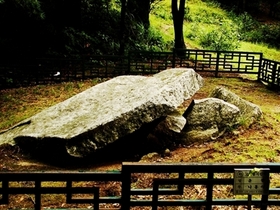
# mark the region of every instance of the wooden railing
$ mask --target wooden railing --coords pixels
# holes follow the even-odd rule
[[[181,67],[192,68],[198,72],[205,72],[213,76],[217,77],[221,75],[226,76],[236,74],[253,74],[258,75],[258,79],[269,84],[275,88],[279,88],[280,75],[279,62],[270,60],[263,58],[263,53],[232,51],[222,51],[200,50],[190,49],[178,50],[171,52],[130,52],[127,56],[107,55],[100,56],[96,55],[89,55],[79,58],[65,58],[61,59],[55,58],[42,58],[31,61],[10,61],[8,62],[0,61],[0,89],[5,88],[36,84],[45,84],[57,82],[88,79],[95,78],[108,78],[123,75],[133,74],[134,75],[143,75],[154,74],[169,68]]]
[[[154,210],[161,206],[171,206],[190,207],[199,206],[209,210],[216,206],[242,206],[253,205],[261,210],[265,210],[272,206],[280,207],[280,188],[275,188],[279,183],[280,163],[250,164],[222,164],[170,163],[147,163],[123,162],[121,171],[99,172],[0,172],[0,193],[1,197],[0,202],[0,210],[2,206],[7,209],[17,208],[18,209],[23,208],[18,201],[16,206],[10,206],[9,204],[13,197],[19,194],[28,195],[32,196],[33,205],[27,208],[37,210],[50,208],[48,205],[56,209],[79,208],[99,210],[104,208],[109,209],[120,209],[124,210],[133,209],[137,207],[142,208],[145,206],[150,207]],[[233,173],[235,169],[264,169],[269,170],[269,176],[270,186],[267,194],[250,197],[243,196],[235,196],[233,193],[234,177]],[[41,197],[48,194],[48,195],[61,194],[65,196],[54,202],[59,206],[54,206],[48,203],[49,199],[41,199]],[[120,187],[113,190],[109,190],[104,194],[100,186],[106,182],[110,182]],[[58,204],[60,200],[61,205]]]

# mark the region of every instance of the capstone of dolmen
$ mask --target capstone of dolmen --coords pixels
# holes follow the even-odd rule
[[[50,153],[56,151],[62,153],[67,153],[75,157],[83,157],[93,153],[98,150],[135,131],[140,128],[143,124],[149,123],[172,112],[187,99],[194,95],[200,88],[203,84],[203,78],[192,69],[183,68],[167,69],[150,77],[142,76],[120,76],[99,84],[80,93],[62,102],[50,107],[22,122],[7,131],[0,134],[0,144],[6,143],[24,146],[31,150],[42,150],[51,149]]]

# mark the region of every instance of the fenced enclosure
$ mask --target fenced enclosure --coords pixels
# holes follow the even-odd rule
[[[0,172],[0,193],[1,197],[0,202],[1,206],[7,209],[12,209],[9,205],[10,200],[20,199],[15,195],[22,194],[31,198],[31,205],[24,208],[37,210],[44,209],[73,209],[73,207],[80,209],[120,209],[124,210],[133,209],[163,209],[168,206],[175,210],[177,205],[181,209],[191,209],[193,208],[210,210],[225,206],[231,207],[236,210],[238,206],[244,206],[253,205],[255,209],[265,210],[271,207],[280,206],[280,188],[276,186],[279,182],[280,164],[276,163],[252,164],[221,164],[155,163],[143,163],[123,162],[121,171],[101,172],[69,172],[64,171],[58,172]],[[260,169],[264,168],[269,169],[269,174],[270,186],[267,194],[261,195],[253,195],[252,200],[249,195],[239,196],[233,194],[234,177],[233,174],[235,169],[254,169],[256,168]],[[58,206],[48,205],[50,198],[44,196],[56,195],[62,195],[57,198],[63,205]],[[110,187],[106,188],[104,193],[101,186],[109,182]],[[13,208],[22,209],[20,201],[17,206],[13,206]],[[149,180],[148,184],[143,183],[144,179]],[[252,185],[254,188],[254,181]]]
[[[264,82],[275,88],[279,88],[280,66],[279,62],[263,58],[263,54],[254,52],[224,51],[199,50],[193,49],[187,49],[181,50],[177,49],[172,52],[147,52],[143,51],[131,52],[126,56],[110,55],[89,55],[78,58],[40,58],[30,61],[20,61],[0,62],[0,88],[7,88],[14,87],[37,84],[46,84],[58,82],[89,79],[94,78],[109,78],[121,75],[147,75],[154,74],[166,69],[180,67],[193,68],[197,73],[204,72],[215,77],[240,74],[250,74],[257,75],[259,80]]]

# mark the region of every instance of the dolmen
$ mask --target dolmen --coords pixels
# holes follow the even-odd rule
[[[36,151],[39,154],[46,154],[50,156],[58,154],[65,154],[75,157],[86,157],[106,147],[111,146],[121,139],[125,139],[128,135],[127,141],[132,145],[134,140],[133,135],[144,137],[149,134],[148,130],[145,134],[145,126],[153,123],[156,125],[159,119],[165,118],[172,113],[186,100],[191,98],[203,85],[203,78],[192,69],[188,68],[174,68],[165,70],[151,76],[137,76],[133,75],[119,76],[94,86],[66,100],[48,108],[35,115],[0,133],[0,144],[6,144],[17,145],[24,150],[32,152]],[[141,134],[138,131],[142,129]]]

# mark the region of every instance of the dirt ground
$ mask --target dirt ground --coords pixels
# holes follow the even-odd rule
[[[237,129],[235,133],[231,133],[219,139],[216,141],[184,146],[184,145],[179,146],[164,155],[148,155],[143,157],[131,158],[127,158],[116,160],[113,158],[105,162],[90,163],[88,161],[83,164],[79,162],[71,164],[67,164],[67,166],[59,165],[54,165],[41,161],[35,159],[24,153],[18,146],[4,145],[0,145],[0,172],[13,171],[61,171],[65,170],[80,171],[108,171],[121,170],[122,162],[125,161],[138,161],[151,163],[156,162],[209,162],[213,161],[228,162],[229,160],[224,157],[217,147],[217,141],[219,142],[219,147],[223,147],[223,150],[233,154],[241,154],[240,148],[233,147],[229,140],[236,141],[242,137],[246,139],[253,137],[269,141],[272,146],[279,154],[272,157],[266,157],[261,161],[270,162],[280,162],[280,156],[279,138],[280,130],[275,130],[275,126],[270,123],[265,122],[245,129],[243,128]],[[278,92],[273,93],[273,99],[269,100],[269,97],[264,98],[264,96],[268,94],[264,89],[263,85],[256,82],[252,82],[245,80],[239,82],[245,82],[244,86],[233,84],[226,84],[221,80],[216,84],[212,84],[214,80],[207,80],[207,83],[214,85],[220,85],[219,83],[223,84],[227,87],[241,93],[242,91],[246,95],[250,94],[255,94],[255,98],[267,105],[278,115],[280,112],[279,105],[280,93]],[[32,207],[34,201],[32,197],[28,195],[20,195],[10,199],[10,204],[8,208],[6,205],[0,205],[0,209],[5,209],[17,206]],[[192,99],[206,98],[209,93],[204,89],[200,91],[190,100],[186,101],[184,105],[186,108]],[[58,199],[49,199],[46,205],[49,207],[68,207],[65,203],[61,204]],[[191,193],[199,195],[206,193],[203,188],[194,188],[188,189]],[[242,206],[237,208],[231,207],[215,207],[215,209],[247,209],[247,207]],[[276,119],[272,119],[274,114],[266,113],[266,117],[272,120],[276,120],[276,126],[280,122]],[[149,186],[150,178],[145,179],[141,179],[143,185]],[[120,184],[110,184],[109,190],[113,188],[120,189]],[[111,208],[118,207],[118,204],[108,206],[102,206],[105,208],[109,207]],[[232,158],[232,162],[237,162],[241,160]],[[220,154],[221,158],[215,159],[217,154]],[[272,207],[268,209],[280,209],[280,207]],[[108,185],[103,190],[108,192]],[[254,160],[247,159],[250,162],[254,162]],[[83,206],[88,208],[91,206]],[[181,210],[182,208],[177,208]]]
[[[38,160],[22,151],[20,147],[6,144],[4,145],[0,145],[0,171],[29,171],[52,170],[80,170],[98,170],[102,171],[115,170],[120,170],[122,162],[127,161],[139,161],[140,157],[129,157],[125,158],[115,161],[114,157],[110,158],[104,162],[92,163],[94,164],[89,163],[88,160],[85,160],[86,164],[82,164],[80,163],[84,161],[78,161],[78,165],[72,164],[74,163],[64,165],[54,166],[56,164],[48,163],[44,162],[46,161]],[[159,162],[164,161],[166,157],[169,162],[171,158],[175,162],[181,162],[183,157],[185,162],[191,161],[195,157],[208,150],[209,142],[201,145],[192,145],[187,147],[183,146],[171,151],[167,157],[162,156],[156,161]],[[182,105],[182,107],[187,107],[193,99],[198,99],[207,97],[207,93],[199,92],[193,98],[186,101]],[[81,166],[82,165],[82,168],[78,168]]]

